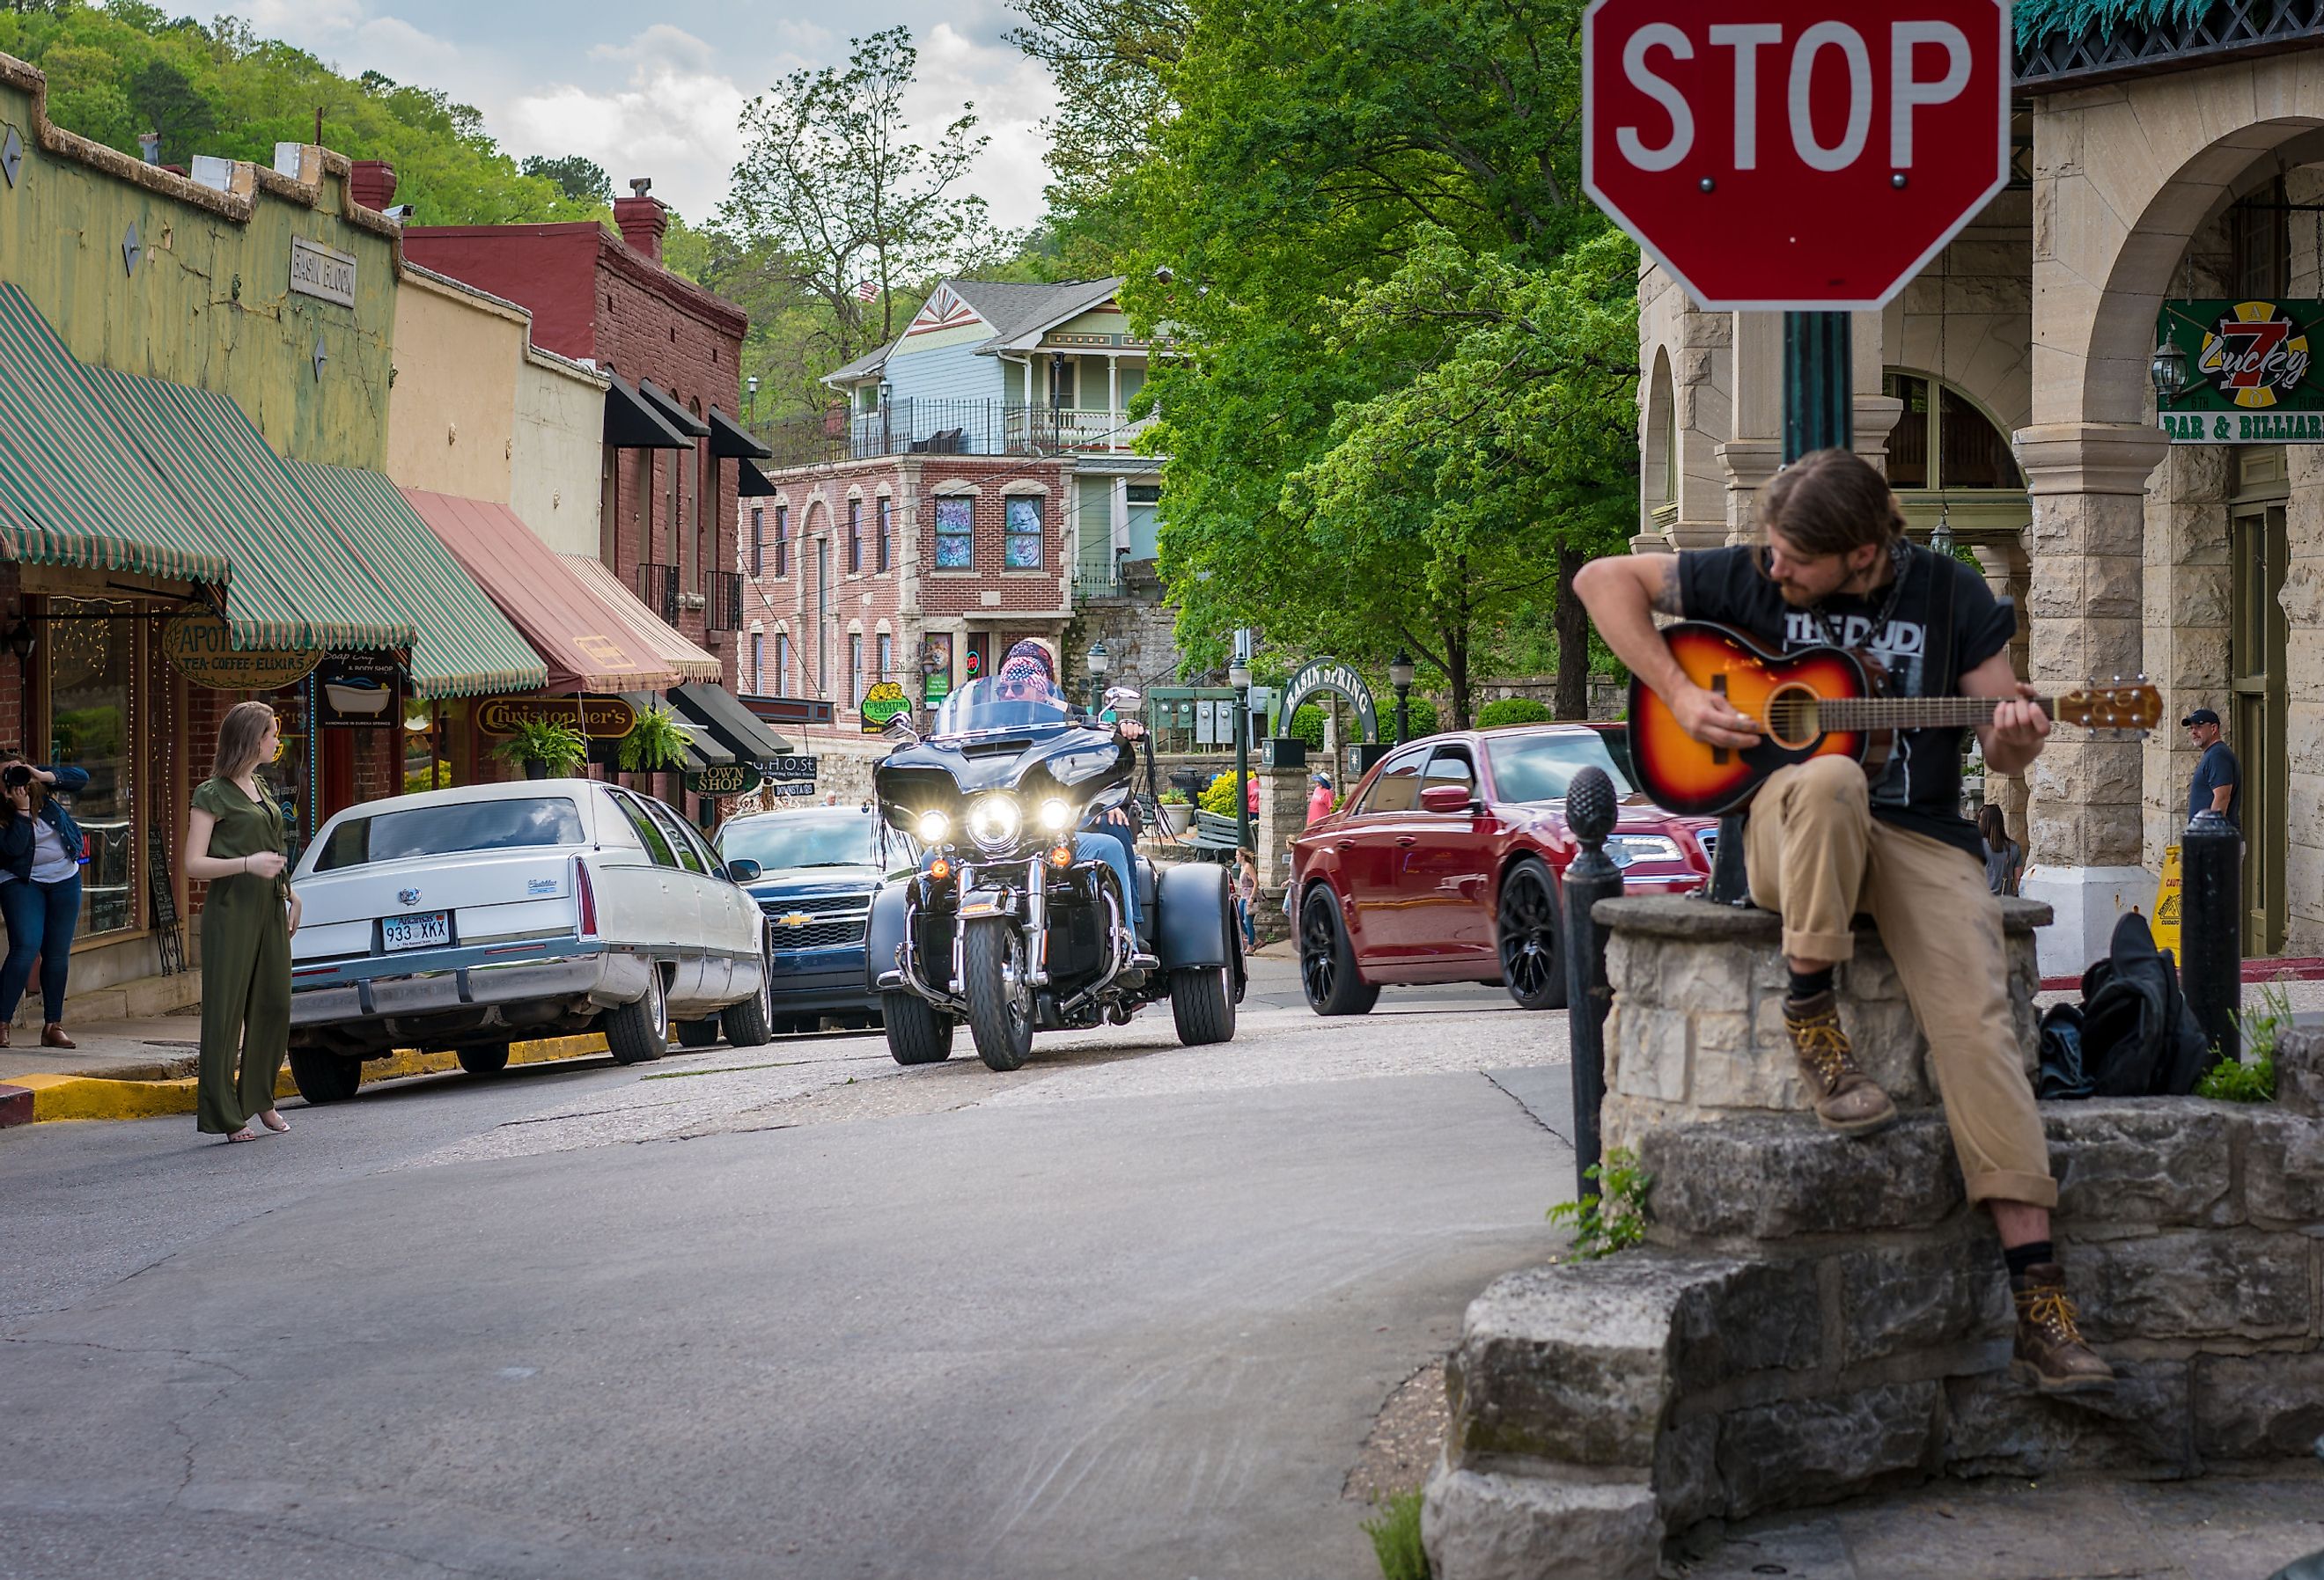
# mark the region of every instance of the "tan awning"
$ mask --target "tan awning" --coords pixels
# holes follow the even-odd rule
[[[619,580],[613,571],[594,556],[562,555],[566,564],[595,591],[603,600],[624,616],[638,637],[647,643],[659,661],[685,680],[720,681],[724,676],[723,661],[696,644],[658,615]]]

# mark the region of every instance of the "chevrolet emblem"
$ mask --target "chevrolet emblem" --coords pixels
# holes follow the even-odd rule
[[[798,928],[808,925],[813,919],[808,913],[799,912],[792,912],[779,918],[779,925],[790,928]]]

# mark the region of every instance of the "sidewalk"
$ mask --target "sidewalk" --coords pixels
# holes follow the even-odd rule
[[[39,1021],[12,1028],[12,1047],[0,1050],[0,1085],[33,1074],[78,1075],[121,1080],[157,1081],[189,1076],[196,1074],[200,1018],[193,1013],[68,1023],[68,1030],[78,1047],[71,1050],[41,1047]]]
[[[2215,1476],[2175,1483],[2077,1479],[2030,1483],[2015,1480],[1936,1483],[1910,1492],[1821,1510],[1761,1517],[1729,1528],[1670,1572],[1689,1580],[1754,1580],[1762,1575],[1811,1576],[1816,1580],[2264,1580],[2287,1565],[2324,1549],[2324,1466],[2294,1464],[2262,1479]]]

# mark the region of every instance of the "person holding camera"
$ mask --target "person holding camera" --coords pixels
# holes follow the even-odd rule
[[[57,794],[73,794],[90,783],[88,772],[68,765],[51,767],[32,765],[15,752],[0,753],[0,913],[8,932],[8,949],[0,969],[0,1048],[9,1047],[10,1029],[30,980],[35,957],[40,958],[44,1004],[43,1046],[71,1049],[76,1045],[62,1026],[71,948],[81,901],[80,865],[86,839]]]
[[[288,1047],[290,1004],[290,938],[299,925],[300,904],[288,882],[283,817],[256,773],[279,751],[279,725],[271,705],[249,700],[230,708],[221,726],[213,775],[194,792],[185,847],[187,876],[208,884],[201,913],[203,993],[197,1127],[235,1142],[256,1140],[250,1118],[280,1133],[290,1126],[275,1110],[275,1089]]]

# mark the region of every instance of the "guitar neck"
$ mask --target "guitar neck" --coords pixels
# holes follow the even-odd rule
[[[1958,727],[1972,727],[1992,722],[1999,698],[1825,698],[1815,704],[1820,727],[1828,731],[1846,731]],[[2056,717],[2056,698],[2037,698],[2031,699],[2047,716]]]

